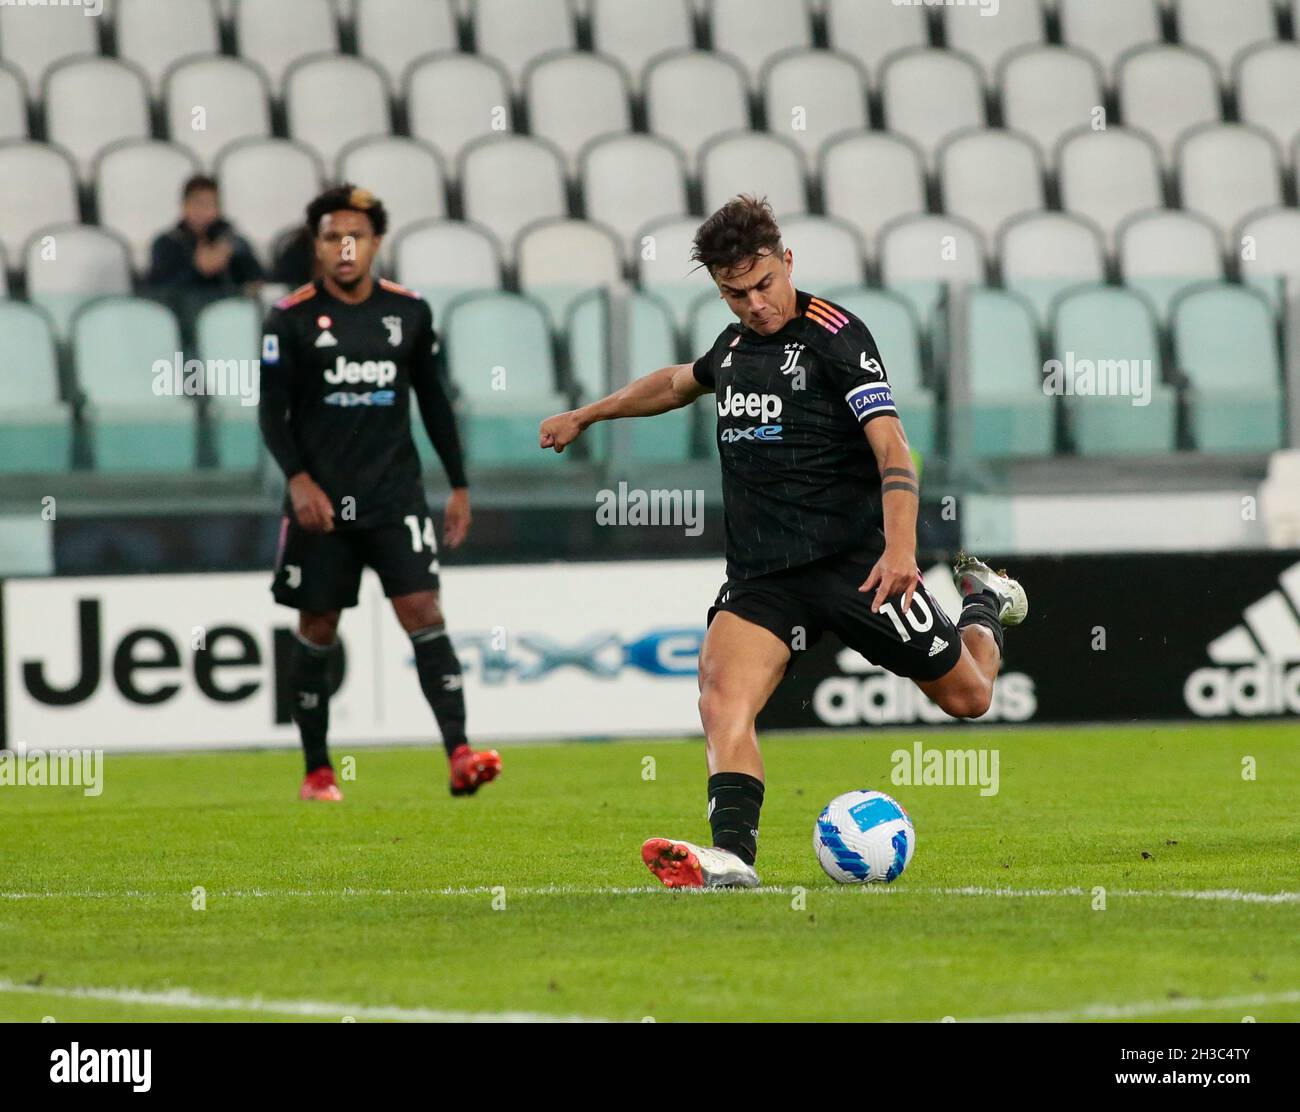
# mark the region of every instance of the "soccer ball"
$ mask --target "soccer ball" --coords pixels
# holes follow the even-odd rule
[[[827,804],[814,825],[813,844],[820,865],[833,880],[843,884],[892,882],[903,872],[913,855],[916,840],[913,825],[906,811],[897,801],[883,792],[859,790],[840,795]]]

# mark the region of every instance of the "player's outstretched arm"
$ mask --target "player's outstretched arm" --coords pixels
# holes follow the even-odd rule
[[[919,501],[919,484],[913,467],[910,448],[901,423],[896,417],[883,415],[870,420],[865,427],[865,434],[877,460],[881,484],[886,549],[859,590],[866,592],[875,589],[872,607],[874,613],[888,598],[903,594],[902,611],[907,612],[920,577],[916,559],[916,529]]]
[[[539,434],[539,447],[561,452],[591,425],[599,421],[630,417],[652,416],[683,407],[709,391],[694,376],[692,364],[681,364],[663,368],[637,379],[606,397],[574,410],[552,416],[541,423]]]

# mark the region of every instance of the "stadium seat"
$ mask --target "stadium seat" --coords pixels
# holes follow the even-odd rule
[[[1068,413],[1075,445],[1080,455],[1151,455],[1171,452],[1176,446],[1176,401],[1174,391],[1162,381],[1160,351],[1154,315],[1146,301],[1136,292],[1115,287],[1086,287],[1065,293],[1056,301],[1052,329],[1054,359],[1062,364],[1062,387],[1066,384],[1065,374],[1073,367],[1075,396],[1060,395]],[[1150,390],[1148,405],[1139,405],[1138,391],[1144,384]],[[1089,364],[1095,373],[1087,374]]]
[[[249,395],[251,402],[235,391],[237,385],[242,389],[251,366],[255,385],[263,315],[257,298],[229,297],[209,304],[198,313],[195,324],[198,358],[204,361],[207,380],[207,416],[212,427],[217,463],[223,470],[238,471],[256,470],[262,458],[262,440],[258,424],[257,394]]]
[[[1001,275],[1005,286],[1028,299],[1037,312],[1040,324],[1045,325],[1049,318],[1052,302],[1064,290],[1085,283],[1102,283],[1106,276],[1106,252],[1104,238],[1099,229],[1081,217],[1058,212],[1040,212],[1013,219],[1003,227],[998,246]]]
[[[0,394],[0,473],[64,471],[71,465],[71,425],[69,407],[61,400],[55,340],[47,317],[36,307],[16,301],[0,300],[0,335],[5,336],[0,348],[0,376],[6,387]]]
[[[1043,392],[1039,333],[1034,306],[1025,298],[1011,291],[982,288],[972,291],[969,304],[969,405],[967,409],[971,453],[979,458],[1042,457],[1054,453],[1056,400]]]
[[[1283,446],[1282,429],[1285,408],[1281,385],[1281,369],[1274,315],[1267,299],[1257,291],[1239,286],[1214,284],[1187,291],[1173,302],[1171,327],[1175,365],[1192,382],[1188,401],[1196,448],[1211,452],[1270,452]]]
[[[388,228],[383,249],[383,261],[391,263],[396,236],[406,228],[425,220],[444,217],[447,211],[445,175],[441,161],[433,150],[419,140],[394,135],[357,140],[344,148],[338,159],[338,178],[372,188],[382,200],[388,213]]]
[[[75,171],[67,156],[52,146],[27,140],[14,140],[0,143],[0,228],[0,244],[11,261],[20,258],[30,236],[45,226],[75,222],[80,218]]]
[[[929,44],[927,9],[921,4],[902,6],[893,4],[891,0],[826,0],[826,19],[828,39],[831,47],[855,59],[866,68],[872,85],[878,84],[879,73],[886,58],[895,53]]]
[[[69,58],[49,69],[43,92],[47,139],[72,155],[81,179],[88,182],[95,158],[108,146],[120,140],[148,138],[150,134],[149,94],[146,82],[138,70],[123,62],[107,58]]]
[[[1158,154],[1153,142],[1140,133],[1118,126],[1097,132],[1086,126],[1067,136],[1058,146],[1057,161],[1062,207],[1067,211],[1087,218],[1101,229],[1111,244],[1120,221],[1137,212],[1162,206],[1164,201]]]
[[[896,54],[886,61],[881,77],[884,118],[886,128],[915,140],[931,161],[944,140],[961,130],[985,125],[984,94],[980,72],[973,62],[959,55],[940,49],[921,48]]]
[[[358,54],[376,63],[385,74],[390,88],[399,88],[409,66],[417,59],[428,53],[458,50],[457,16],[452,0],[357,0],[354,22]]]
[[[393,252],[395,273],[399,282],[423,295],[433,309],[435,325],[440,328],[445,309],[450,302],[468,293],[499,290],[502,286],[502,264],[500,247],[489,231],[465,222],[445,220],[427,220],[411,226],[394,237]]]
[[[736,317],[715,288],[711,291],[698,295],[688,314],[687,340],[688,344],[687,359],[692,362],[709,351],[725,328],[738,322]]]
[[[284,76],[286,118],[290,137],[315,151],[325,166],[332,166],[343,148],[355,141],[389,133],[391,129],[389,94],[382,71],[374,64],[356,57],[339,56],[306,59],[292,65]]]
[[[646,65],[654,57],[665,52],[691,48],[694,44],[693,16],[687,0],[657,0],[652,4],[630,4],[623,0],[591,0],[591,32],[594,50],[618,61],[630,76],[634,88],[639,88]]]
[[[212,168],[221,149],[241,139],[270,137],[271,132],[270,93],[265,77],[255,66],[241,59],[211,56],[180,62],[169,71],[164,82],[164,108],[169,138],[194,153],[205,167]]]
[[[1251,49],[1240,56],[1236,67],[1234,84],[1241,121],[1257,127],[1271,135],[1283,151],[1290,152],[1300,135],[1300,95],[1300,44],[1292,42],[1275,42]]]
[[[1027,135],[1037,143],[1045,159],[1052,160],[1059,142],[1066,134],[1091,121],[1095,110],[1105,104],[1102,70],[1094,58],[1084,51],[1053,45],[1021,48],[1004,58],[999,77],[1003,116],[1007,128]]]
[[[981,4],[949,6],[942,10],[947,48],[959,51],[975,60],[982,69],[985,81],[991,87],[995,85],[995,76],[1002,61],[1014,50],[1027,46],[1043,44],[1046,38],[1044,12],[1039,0],[999,0],[994,11]]]
[[[1031,140],[1006,131],[977,129],[957,134],[946,141],[938,150],[938,171],[943,211],[971,222],[990,242],[1008,220],[1025,213],[1043,209],[1046,203],[1042,162]]]
[[[257,65],[266,76],[273,90],[279,94],[288,69],[299,60],[315,54],[336,54],[339,48],[336,14],[329,0],[275,0],[271,3],[238,3],[234,12],[234,25],[239,55]]]
[[[498,62],[469,55],[439,55],[416,63],[408,71],[403,92],[412,136],[429,144],[441,154],[449,166],[455,165],[466,148],[473,142],[510,131],[513,125],[508,75]]]
[[[919,216],[900,218],[886,227],[880,236],[880,263],[882,279],[887,288],[905,297],[912,305],[923,327],[930,328],[935,322],[934,315],[944,296],[947,282],[983,283],[985,276],[985,252],[979,231],[959,218],[926,214]]]
[[[116,0],[113,16],[118,55],[136,65],[148,79],[153,93],[157,94],[168,69],[182,58],[220,53],[220,34],[217,12],[211,0]]]
[[[567,329],[570,370],[581,404],[605,396],[614,387],[610,375],[607,329],[608,313],[606,295],[596,291],[575,302],[568,318]],[[633,293],[629,300],[627,370],[630,379],[678,362],[675,331],[670,311],[661,301],[646,293]],[[630,459],[642,462],[683,462],[690,457],[693,445],[696,408],[690,405],[648,419],[626,422],[629,439]],[[611,438],[611,423],[602,423],[587,431],[591,453],[597,460],[606,458]]]
[[[249,241],[263,265],[270,266],[273,244],[284,231],[303,222],[306,202],[318,193],[322,184],[322,170],[315,154],[300,144],[280,139],[251,139],[239,141],[223,150],[217,162],[216,172],[221,188],[223,213]]]
[[[148,270],[153,239],[166,228],[167,214],[178,210],[184,183],[199,170],[198,162],[184,147],[158,140],[147,139],[122,141],[103,152],[95,167],[94,181],[99,222],[122,237],[130,249],[132,266],[138,275]]]
[[[862,235],[869,255],[874,257],[878,235],[885,225],[902,216],[919,215],[926,210],[926,190],[923,152],[912,142],[900,136],[879,132],[869,132],[832,141],[822,150],[820,172],[825,212],[848,222]]]
[[[535,137],[505,136],[481,141],[468,148],[461,157],[460,176],[466,218],[486,226],[508,250],[512,247],[523,228],[537,220],[567,215],[567,198],[562,157],[552,146]]]
[[[744,68],[752,85],[757,86],[758,77],[767,62],[778,53],[791,48],[811,46],[812,40],[812,25],[807,0],[713,0],[708,10],[713,49],[736,59]]]
[[[697,268],[690,258],[693,240],[700,222],[698,218],[681,218],[657,222],[644,229],[643,247],[638,258],[640,288],[655,294],[667,304],[680,328],[686,326],[696,302],[703,296],[719,297],[717,289],[705,270]]]
[[[924,457],[934,453],[937,444],[938,412],[933,392],[925,385],[922,354],[922,328],[911,305],[903,298],[885,291],[849,287],[832,291],[828,296],[830,301],[843,307],[865,323],[877,345],[911,448]]]
[[[135,298],[108,296],[83,306],[72,321],[72,346],[77,383],[86,403],[83,412],[91,427],[95,467],[102,471],[185,471],[195,466],[197,408],[191,398],[155,392],[155,384],[171,382],[171,369],[182,350],[178,322],[170,310],[154,302]]]
[[[630,259],[640,251],[638,235],[647,224],[664,218],[684,215],[689,208],[685,162],[680,152],[668,141],[644,133],[606,137],[591,144],[581,155],[581,174],[585,212],[588,217],[614,230],[621,238],[625,252]]]
[[[815,292],[831,287],[856,286],[863,282],[865,253],[861,237],[851,225],[834,217],[797,215],[779,220],[784,243],[794,254],[794,283],[801,288]]]
[[[1240,54],[1251,46],[1278,38],[1274,0],[1233,0],[1228,5],[1219,0],[1172,0],[1179,41],[1203,51],[1213,59],[1222,78],[1226,80]]]
[[[1057,9],[1063,43],[1083,49],[1092,55],[1109,75],[1123,51],[1136,46],[1161,42],[1160,15],[1157,0],[1058,0]]]
[[[530,132],[554,144],[564,154],[570,173],[575,172],[582,147],[598,138],[630,131],[632,122],[627,77],[614,62],[589,53],[566,53],[542,57],[529,66],[524,78],[525,97],[529,110]]]
[[[522,5],[513,0],[476,0],[472,8],[477,52],[501,62],[515,87],[519,87],[526,69],[533,60],[553,51],[572,51],[577,45],[573,15],[568,0],[532,0]]]
[[[47,71],[54,65],[68,58],[79,55],[94,55],[99,53],[98,31],[100,20],[87,17],[85,10],[78,6],[49,4],[33,12],[33,7],[7,4],[0,6],[0,58],[22,74],[28,96],[36,99],[42,88]]]
[[[550,331],[543,308],[530,300],[512,293],[487,293],[461,298],[449,307],[444,341],[450,378],[458,390],[464,410],[461,424],[466,433],[466,455],[470,467],[515,466],[546,467],[566,457],[537,449],[537,428],[545,417],[568,408],[568,401],[557,389]]]
[[[104,294],[129,294],[131,290],[131,264],[129,247],[121,237],[103,228],[79,224],[68,224],[44,228],[32,237],[28,244],[24,260],[28,298],[49,316],[58,336],[66,337],[73,316],[82,305]]]
[[[1176,148],[1176,164],[1183,207],[1207,217],[1219,228],[1226,241],[1240,221],[1252,212],[1281,204],[1283,200],[1281,168],[1278,150],[1267,134],[1248,125],[1236,124],[1216,124],[1195,129],[1183,137]]]
[[[739,132],[715,138],[702,153],[700,163],[701,192],[705,210],[713,212],[739,193],[767,197],[778,217],[808,211],[807,184],[803,162],[799,149],[792,141],[762,132]]]
[[[846,132],[861,132],[869,126],[863,72],[851,57],[822,50],[799,50],[779,55],[771,62],[760,83],[764,98],[767,127],[772,133],[792,140],[802,151],[807,162],[812,164],[824,143],[833,136]]]
[[[676,143],[694,167],[705,145],[715,137],[726,132],[746,129],[751,125],[744,72],[736,62],[705,51],[684,51],[663,56],[648,65],[645,80],[646,113],[649,130]]]
[[[558,331],[565,321],[570,307],[576,299],[594,289],[606,288],[623,279],[623,254],[620,243],[612,232],[587,221],[562,218],[557,220],[546,220],[530,226],[520,234],[515,250],[520,289],[548,310],[552,324]]]
[[[1224,267],[1218,230],[1204,218],[1188,212],[1157,210],[1132,216],[1121,224],[1117,234],[1118,254],[1121,277],[1127,286],[1144,294],[1155,307],[1162,321],[1167,317],[1172,299],[1190,285],[1222,278]]]
[[[1253,214],[1245,219],[1238,228],[1234,240],[1234,248],[1239,258],[1243,278],[1250,286],[1263,292],[1277,308],[1281,306],[1284,295],[1283,281],[1290,279],[1300,291],[1300,210],[1293,208],[1275,208]]]
[[[1207,56],[1185,47],[1162,45],[1140,47],[1124,54],[1118,62],[1116,82],[1120,114],[1125,124],[1146,134],[1155,140],[1165,166],[1171,165],[1177,139],[1192,127],[1221,120],[1219,82],[1212,62]]]
[[[6,63],[0,63],[0,141],[26,138],[29,133],[27,117],[27,98],[21,74],[12,66]]]

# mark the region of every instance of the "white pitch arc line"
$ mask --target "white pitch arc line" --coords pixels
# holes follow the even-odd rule
[[[1300,1003],[1300,989],[1280,992],[1211,998],[1180,998],[1120,1004],[1098,1003],[1084,1005],[1071,1009],[1034,1013],[1013,1013],[983,1017],[953,1017],[959,1023],[1044,1023],[1092,1020],[1121,1020],[1153,1015],[1186,1012],[1211,1011]]]
[[[508,896],[624,896],[666,892],[662,886],[585,886],[577,885],[515,886],[457,886],[409,889],[347,887],[339,889],[284,889],[258,888],[211,891],[207,896],[230,899],[432,897],[495,895],[502,891]],[[876,898],[913,895],[979,898],[1091,898],[1093,889],[1080,887],[1019,889],[999,887],[900,887],[881,885],[802,888],[804,894]],[[1175,899],[1272,905],[1300,903],[1300,891],[1265,893],[1232,889],[1176,890],[1105,889],[1106,898],[1133,899]],[[190,897],[190,892],[144,891],[0,891],[0,900],[83,899],[171,899],[179,896]],[[796,893],[796,886],[766,886],[751,890],[735,889],[722,890],[676,889],[672,892],[693,896],[705,894],[735,898],[756,898],[766,895],[791,895]]]
[[[491,1013],[394,1006],[375,1006],[304,1000],[277,1000],[258,997],[226,997],[197,993],[187,987],[155,991],[125,988],[79,987],[68,988],[21,984],[0,980],[0,994],[19,994],[181,1009],[289,1015],[311,1018],[350,1018],[383,1021],[440,1023],[598,1023],[610,1021],[599,1017],[553,1015],[514,1011]]]

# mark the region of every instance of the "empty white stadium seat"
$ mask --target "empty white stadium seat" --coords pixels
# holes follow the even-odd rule
[[[335,10],[329,0],[274,0],[274,2],[239,2],[235,8],[234,23],[239,55],[258,65],[266,75],[273,89],[279,91],[288,69],[298,60],[317,53],[335,53],[339,47]]]
[[[504,136],[475,143],[462,154],[459,175],[462,187],[466,217],[490,229],[503,246],[512,246],[521,230],[534,221],[568,214],[563,161],[554,148],[535,137]]]
[[[821,50],[800,50],[780,55],[771,62],[761,82],[768,131],[790,139],[799,145],[810,165],[827,139],[842,132],[864,130],[868,123],[863,71],[849,56]]]
[[[305,205],[322,187],[322,168],[316,156],[306,148],[289,140],[275,139],[252,139],[239,142],[225,149],[217,162],[216,175],[220,184],[224,214],[248,240],[264,266],[270,265],[273,245],[285,229],[303,224]]]
[[[197,55],[216,55],[221,50],[217,12],[211,0],[115,0],[114,23],[118,55],[137,65],[150,81],[152,90],[156,93],[167,70],[180,59]]]
[[[0,224],[0,243],[9,259],[15,261],[21,258],[28,239],[33,233],[47,226],[75,222],[79,219],[75,169],[67,156],[51,146],[27,140],[14,140],[0,144]]]
[[[880,68],[888,56],[901,50],[929,45],[928,9],[920,4],[901,6],[890,0],[826,0],[826,22],[830,46],[856,59],[866,68],[873,85],[878,82]]]
[[[1062,40],[1067,45],[1079,47],[1093,55],[1109,74],[1123,51],[1139,45],[1161,41],[1160,15],[1157,0],[1057,0]]]
[[[638,235],[645,226],[655,221],[685,214],[688,208],[685,162],[681,154],[669,141],[643,134],[609,136],[592,144],[583,154],[581,175],[587,217],[613,229],[622,239],[625,251],[634,254],[639,250]]]
[[[591,0],[591,27],[594,50],[618,60],[627,71],[635,87],[639,87],[647,63],[657,55],[668,51],[692,48],[694,44],[693,17],[687,0],[657,0],[653,3],[629,3],[625,0]]]
[[[708,273],[690,260],[693,240],[700,223],[699,218],[681,218],[659,222],[646,229],[647,242],[637,259],[641,288],[658,296],[669,306],[679,327],[684,327],[689,319],[694,303],[704,296],[718,297],[718,291]]]
[[[1101,231],[1080,216],[1057,212],[1039,212],[1014,219],[1004,226],[998,244],[998,256],[1004,285],[1027,298],[1037,310],[1041,324],[1047,322],[1054,299],[1065,290],[1083,283],[1100,283],[1106,278],[1106,249]]]
[[[1252,214],[1239,225],[1232,248],[1240,260],[1241,272],[1245,280],[1265,293],[1275,305],[1281,303],[1283,292],[1280,282],[1289,279],[1296,295],[1300,295],[1300,208],[1275,208]]]
[[[967,219],[991,241],[1005,222],[1013,217],[1045,208],[1043,168],[1037,149],[1031,140],[1006,131],[980,129],[958,134],[943,144],[938,153],[938,165],[943,211]]]
[[[1086,52],[1066,47],[1046,45],[1019,49],[1004,59],[1000,74],[1003,117],[1007,128],[1024,133],[1035,140],[1048,161],[1054,159],[1056,147],[1063,136],[1080,127],[1091,123],[1096,110],[1104,107],[1104,80],[1099,64]]]
[[[45,314],[32,305],[16,301],[0,300],[0,333],[5,339],[0,348],[0,378],[6,385],[0,393],[0,472],[33,472],[65,470],[70,464],[71,426],[69,406],[61,399],[56,348],[53,332]]]
[[[1121,117],[1125,125],[1143,131],[1155,140],[1166,165],[1171,164],[1177,139],[1192,127],[1221,119],[1219,81],[1209,57],[1189,48],[1169,45],[1157,45],[1139,48],[1124,55],[1116,66],[1116,83]]]
[[[705,51],[689,51],[666,55],[651,63],[647,70],[645,84],[646,111],[649,130],[674,142],[683,150],[693,166],[707,141],[725,132],[749,128],[750,119],[745,76],[738,64]]]
[[[388,88],[379,67],[359,58],[344,56],[304,59],[291,66],[284,76],[286,115],[290,137],[316,151],[325,165],[332,165],[343,147],[356,140],[389,133],[391,129]]]
[[[27,137],[29,132],[27,118],[27,98],[21,74],[14,67],[0,62],[0,141]]]
[[[565,156],[570,171],[576,169],[579,154],[586,144],[600,136],[631,131],[630,91],[624,74],[614,62],[589,53],[574,52],[543,57],[530,66],[524,78],[525,97],[529,107],[530,132],[553,143]]]
[[[886,60],[881,78],[885,126],[916,141],[931,161],[944,139],[965,128],[985,126],[984,97],[980,73],[971,61],[948,51],[927,48],[907,51]]]
[[[1242,121],[1260,128],[1272,136],[1283,151],[1289,152],[1300,134],[1300,43],[1281,41],[1257,47],[1239,56],[1235,72],[1237,103]]]
[[[1257,210],[1282,203],[1281,165],[1277,149],[1268,135],[1247,125],[1235,124],[1205,125],[1187,134],[1176,148],[1176,164],[1183,208],[1206,216],[1217,225],[1226,239],[1244,217]]]
[[[182,147],[166,142],[146,139],[128,141],[114,145],[100,156],[95,169],[95,189],[99,223],[121,235],[129,247],[134,268],[140,274],[148,269],[152,240],[169,225],[169,216],[179,212],[184,182],[200,171],[196,159]]]
[[[1203,218],[1187,212],[1175,211],[1154,211],[1129,218],[1119,228],[1117,238],[1120,273],[1126,285],[1146,295],[1162,318],[1167,317],[1171,303],[1178,294],[1198,282],[1218,280],[1224,275],[1219,231]]]
[[[513,125],[508,76],[499,63],[470,55],[440,55],[416,64],[408,71],[404,92],[412,135],[428,143],[440,152],[450,166],[456,163],[467,146],[476,141],[494,135],[509,133]]]
[[[473,11],[476,51],[500,61],[517,88],[529,63],[549,52],[576,49],[576,35],[569,0],[531,0],[523,5],[514,0],[475,0]]]
[[[1274,0],[1231,0],[1230,4],[1219,0],[1173,0],[1179,42],[1202,50],[1215,61],[1223,78],[1227,78],[1236,59],[1242,51],[1258,43],[1277,38],[1277,30]]]
[[[57,5],[34,7],[0,4],[0,59],[17,69],[23,76],[28,96],[34,99],[40,94],[47,71],[58,62],[73,56],[99,53],[99,19],[89,18],[81,7]]]
[[[744,193],[767,198],[778,216],[804,212],[808,210],[806,180],[802,158],[798,149],[791,141],[762,132],[738,132],[718,138],[709,144],[702,153],[700,175],[704,208],[712,213],[737,194]]]
[[[884,226],[899,217],[925,212],[926,203],[924,155],[916,145],[903,137],[880,132],[868,132],[834,141],[823,151],[820,171],[825,209],[828,214],[844,219],[864,237],[869,254],[874,255],[877,236]]]
[[[863,281],[865,253],[861,237],[850,224],[832,217],[805,215],[797,215],[779,220],[784,244],[793,254],[793,276],[796,285],[803,289],[821,292],[835,286],[856,285]]]
[[[423,55],[436,52],[457,50],[458,46],[455,8],[451,0],[357,0],[355,20],[358,53],[379,65],[386,75],[390,87],[398,89],[410,64]]]
[[[714,0],[708,9],[713,49],[738,59],[754,85],[768,60],[784,50],[812,45],[811,17],[806,0]]]
[[[469,292],[500,289],[502,284],[501,250],[495,238],[487,230],[462,221],[430,220],[413,225],[394,237],[395,274],[400,283],[421,293],[433,308],[435,323],[440,322],[446,307],[452,300]],[[448,260],[455,260],[455,266],[448,266]]]
[[[520,288],[547,309],[554,327],[560,328],[575,300],[594,289],[608,287],[622,279],[622,249],[615,236],[609,231],[587,221],[564,218],[540,222],[524,230],[519,237],[515,251]]]
[[[74,58],[58,63],[48,72],[43,95],[47,138],[72,154],[81,179],[88,180],[95,157],[108,146],[123,139],[147,138],[150,133],[149,101],[147,86],[139,71],[125,63],[107,58]]]
[[[31,238],[25,253],[24,266],[29,300],[47,313],[60,335],[66,335],[73,315],[85,303],[103,294],[129,294],[131,290],[131,265],[129,248],[119,236],[102,228],[77,223],[43,229]]]
[[[1063,139],[1058,147],[1057,160],[1062,207],[1067,211],[1084,216],[1101,228],[1110,241],[1122,219],[1142,210],[1163,207],[1163,194],[1158,154],[1153,142],[1139,132],[1119,127],[1098,131],[1085,127]]]
[[[884,229],[880,238],[880,265],[883,282],[888,288],[905,297],[913,304],[919,318],[928,325],[933,323],[933,313],[943,294],[946,284],[954,282],[984,283],[986,262],[984,248],[979,231],[956,217],[928,214],[901,218]]]
[[[1011,51],[1024,46],[1045,43],[1046,32],[1043,9],[1039,0],[998,0],[997,9],[981,4],[950,5],[943,9],[946,45],[971,57],[980,65],[987,83],[992,85],[999,65]]]
[[[213,57],[181,62],[170,71],[165,80],[163,97],[169,137],[195,154],[206,167],[211,167],[222,148],[241,139],[269,137],[271,132],[270,91],[260,70],[244,60],[226,57]]]
[[[444,170],[435,152],[419,140],[394,136],[380,136],[355,142],[344,149],[338,160],[338,178],[370,189],[382,199],[389,218],[383,253],[385,261],[391,260],[396,237],[405,228],[425,220],[446,216],[446,187]]]

